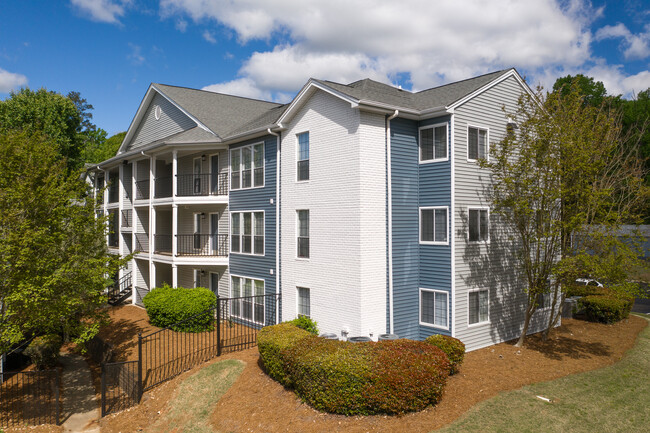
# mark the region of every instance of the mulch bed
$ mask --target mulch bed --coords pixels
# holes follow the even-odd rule
[[[350,417],[321,413],[302,403],[294,394],[268,377],[261,368],[257,348],[225,355],[210,362],[233,358],[243,360],[247,365],[241,376],[215,407],[211,419],[215,431],[252,432],[306,432],[431,431],[452,422],[477,403],[504,391],[517,389],[528,384],[556,379],[571,374],[597,369],[618,362],[627,350],[634,346],[638,334],[647,324],[646,320],[633,316],[612,326],[576,320],[564,320],[563,325],[552,332],[549,340],[543,342],[540,335],[530,336],[524,348],[515,348],[512,343],[504,343],[468,353],[458,374],[449,378],[442,401],[436,406],[420,412],[397,417],[387,416]],[[102,433],[137,431],[153,423],[166,409],[166,405],[180,381],[197,370],[193,369],[146,393],[141,404],[124,412],[108,416],[101,421]],[[110,311],[114,321],[111,333],[105,335],[115,346],[124,348],[127,353],[135,346],[137,351],[137,332],[149,332],[146,314],[141,308],[126,306]]]

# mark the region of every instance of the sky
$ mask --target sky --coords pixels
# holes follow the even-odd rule
[[[558,77],[581,73],[604,83],[608,93],[629,98],[650,87],[650,0],[216,0],[0,0],[0,100],[22,87],[44,88],[64,94],[77,90],[93,107],[93,122],[111,135],[127,129],[151,81],[279,102],[289,102],[310,77],[345,83],[367,78],[417,91],[514,66],[530,85],[550,88]]]

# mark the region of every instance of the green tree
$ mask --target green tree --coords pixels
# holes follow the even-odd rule
[[[87,185],[74,173],[70,173],[57,151],[58,147],[54,139],[26,131],[0,133],[0,354],[10,345],[33,333],[63,333],[80,342],[90,339],[98,330],[99,324],[104,316],[100,308],[105,301],[106,275],[113,275],[124,261],[109,254],[105,243],[106,219],[95,217],[95,200],[87,194]]]
[[[620,115],[603,104],[597,107],[586,102],[579,78],[567,88],[548,94],[539,89],[535,98],[525,94],[521,97],[516,112],[506,114],[517,121],[519,129],[507,135],[498,145],[491,148],[489,161],[482,161],[480,165],[491,169],[493,187],[488,194],[494,213],[508,227],[513,243],[517,248],[517,257],[527,299],[524,325],[517,345],[523,344],[532,317],[545,296],[550,296],[552,308],[546,333],[557,323],[563,298],[561,286],[588,272],[594,277],[607,279],[620,293],[633,291],[634,287],[625,282],[626,273],[637,261],[635,253],[615,236],[616,227],[623,222],[634,220],[640,206],[649,196],[643,181],[644,174],[642,161],[638,157],[638,146],[622,145],[623,136]]]
[[[572,86],[578,86],[579,92],[583,97],[582,99],[584,103],[594,106],[599,106],[606,100],[607,94],[604,84],[600,81],[595,81],[594,78],[585,76],[581,74],[577,74],[575,77],[570,75],[558,78],[553,86],[553,93],[557,93],[559,92],[564,96],[568,96],[571,92]]]
[[[95,140],[89,141],[84,150],[84,161],[87,163],[98,163],[115,156],[127,132],[121,132],[114,135],[107,139],[106,138],[106,133],[103,129],[98,129],[94,132],[99,136]]]

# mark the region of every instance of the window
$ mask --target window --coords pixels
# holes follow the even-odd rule
[[[257,143],[257,144],[245,146],[231,150],[231,155],[230,159],[231,163],[231,190],[264,186],[264,143]]]
[[[297,252],[297,257],[302,258],[309,258],[310,253],[309,248],[309,210],[298,210],[297,213],[298,221]]]
[[[489,319],[488,314],[488,303],[489,299],[488,290],[481,290],[475,291],[469,293],[469,325],[481,323],[488,322]]]
[[[231,300],[231,312],[232,316],[259,324],[264,324],[265,316],[265,298],[264,281],[243,277],[231,276],[231,297],[236,299]]]
[[[420,289],[420,324],[448,329],[448,293],[446,292],[428,289]]]
[[[481,129],[473,127],[468,127],[468,160],[475,160],[485,158],[487,157],[488,133],[487,129]]]
[[[231,215],[231,252],[247,254],[264,255],[264,212],[233,212]]]
[[[489,214],[487,209],[469,209],[469,242],[487,242],[489,238]]]
[[[198,213],[194,213],[194,220],[193,243],[193,248],[196,249],[201,249],[202,245],[201,244],[201,233],[200,235],[201,227],[201,222],[202,214]]]
[[[298,150],[297,173],[297,180],[302,181],[309,180],[309,132],[305,132],[298,135]]]
[[[447,160],[447,124],[440,124],[438,125],[428,126],[420,129],[420,161],[424,162],[440,160]]]
[[[299,316],[310,317],[310,290],[307,288],[299,287],[297,288],[298,300],[298,307],[297,311]]]
[[[443,207],[439,208],[420,208],[420,243],[442,243],[446,244],[448,241],[448,228],[447,207]]]

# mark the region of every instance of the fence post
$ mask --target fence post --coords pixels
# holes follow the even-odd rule
[[[58,425],[60,424],[60,394],[59,390],[60,386],[60,379],[59,372],[60,371],[56,370],[55,381],[55,398],[56,404],[55,415],[56,417],[55,424]]]
[[[101,417],[104,417],[106,414],[106,372],[105,363],[102,363],[101,366]]]
[[[216,321],[217,323],[217,356],[221,356],[221,302],[220,297],[221,296],[217,295],[217,311],[216,309],[217,315]]]
[[[143,381],[142,368],[142,334],[138,332],[138,403],[141,401],[143,393],[143,386],[142,379]]]

